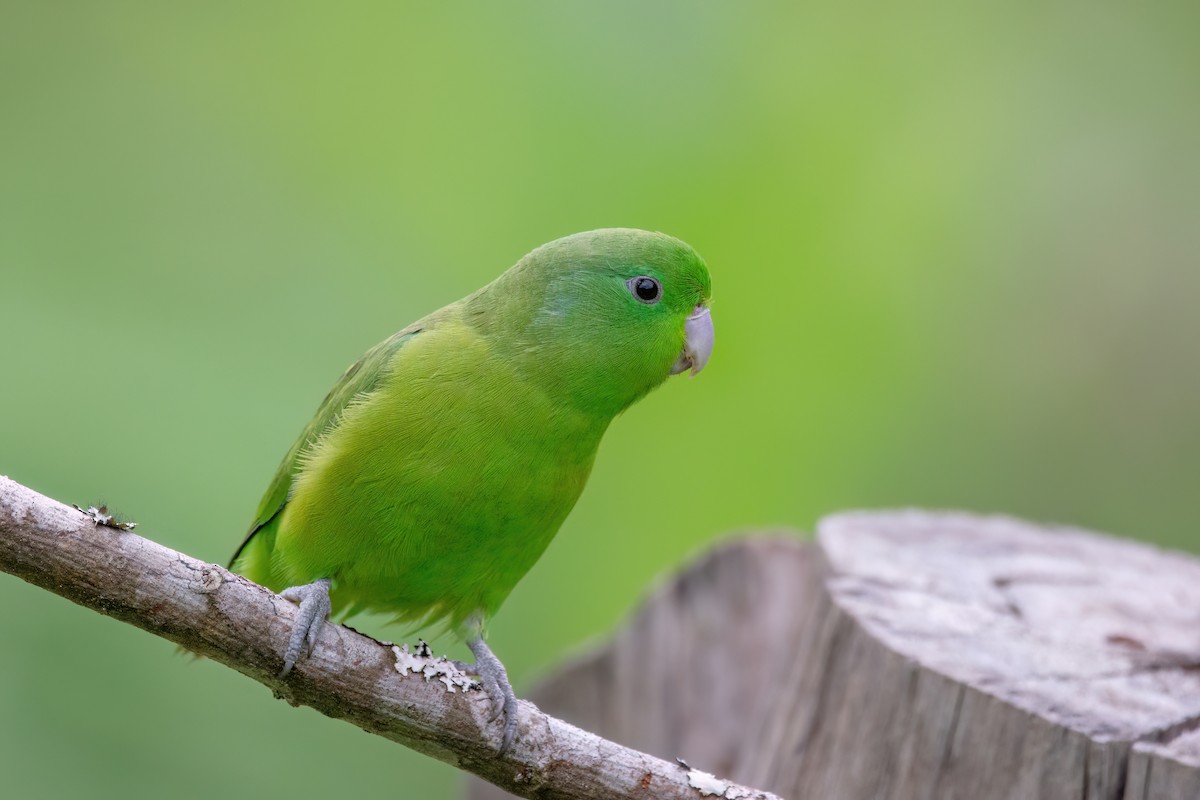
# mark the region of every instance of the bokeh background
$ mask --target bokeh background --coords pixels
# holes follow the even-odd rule
[[[673,380],[612,426],[590,485],[559,537],[492,624],[491,640],[521,688],[581,643],[612,630],[656,578],[730,530],[782,524],[808,530],[821,515],[847,507],[949,506],[1071,523],[1194,550],[1200,451],[1200,264],[1200,53],[1195,2],[1117,3],[557,3],[201,4],[8,2],[0,6],[0,472],[67,502],[107,501],[141,523],[138,532],[207,560],[223,562],[238,542],[278,461],[341,369],[394,329],[480,286],[540,242],[583,229],[619,225],[664,230],[693,243],[714,272],[717,352],[702,377]],[[350,792],[453,798],[463,783],[453,770],[347,726],[273,700],[267,690],[222,667],[177,656],[171,645],[0,574],[0,768],[7,797],[326,797]]]

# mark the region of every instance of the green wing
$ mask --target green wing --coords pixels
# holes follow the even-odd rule
[[[418,325],[413,325],[398,332],[369,350],[362,358],[346,370],[323,401],[316,414],[285,456],[259,505],[248,535],[231,558],[228,566],[232,569],[252,539],[282,511],[289,499],[294,479],[299,470],[302,455],[329,430],[335,426],[342,412],[355,397],[369,393],[375,389],[398,350],[423,329]]]

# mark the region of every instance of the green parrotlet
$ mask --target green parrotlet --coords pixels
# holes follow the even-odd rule
[[[633,229],[603,229],[569,236],[538,247],[484,288],[421,319],[375,346],[344,373],[285,457],[259,505],[248,535],[231,562],[234,570],[300,604],[299,614],[284,656],[283,675],[312,647],[327,616],[366,610],[390,614],[406,622],[443,623],[465,639],[476,660],[475,670],[504,724],[500,750],[506,750],[516,733],[517,703],[504,667],[483,640],[485,624],[549,544],[585,487],[603,433],[615,417],[674,373],[701,371],[712,352],[714,333],[709,311],[710,279],[706,264],[689,245],[670,236]]]

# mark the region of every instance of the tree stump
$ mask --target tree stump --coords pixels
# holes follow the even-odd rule
[[[545,710],[616,741],[797,800],[928,799],[1175,800],[1200,797],[1200,560],[1075,529],[1038,527],[1008,518],[915,512],[842,514],[822,521],[815,545],[780,536],[740,539],[719,547],[654,593],[611,643],[560,670],[530,694]],[[470,789],[473,800],[496,800],[508,795],[479,782]]]

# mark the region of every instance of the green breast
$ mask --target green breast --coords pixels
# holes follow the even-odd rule
[[[414,337],[397,355],[390,374],[373,393],[347,407],[339,421],[304,460],[279,523],[274,546],[275,581],[287,586],[332,576],[335,608],[381,610],[403,618],[444,617],[455,627],[473,613],[492,614],[545,549],[582,492],[608,419],[594,418],[552,402],[539,386],[518,377],[487,341],[462,324],[450,324]]]

